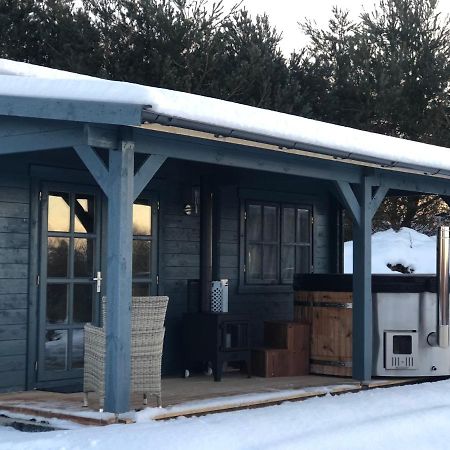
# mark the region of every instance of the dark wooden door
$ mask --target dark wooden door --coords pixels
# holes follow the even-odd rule
[[[100,261],[101,197],[98,190],[88,187],[74,187],[66,185],[49,184],[43,186],[40,195],[41,212],[40,217],[40,250],[39,289],[39,310],[37,376],[37,383],[60,380],[81,379],[83,371],[84,337],[84,323],[89,322],[97,323],[101,285]]]

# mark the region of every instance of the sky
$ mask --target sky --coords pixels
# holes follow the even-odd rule
[[[280,46],[287,57],[294,49],[301,48],[307,41],[307,39],[298,26],[298,22],[302,22],[306,19],[315,20],[319,26],[326,26],[328,21],[331,16],[332,7],[335,5],[342,9],[350,11],[350,16],[356,19],[363,10],[371,11],[375,3],[378,4],[378,0],[243,0],[242,5],[253,15],[265,13],[269,16],[270,23],[284,36]],[[446,14],[450,13],[450,0],[441,0],[439,4],[439,9]],[[238,0],[223,0],[224,8],[229,8],[235,4]]]

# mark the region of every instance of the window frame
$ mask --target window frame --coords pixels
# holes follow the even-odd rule
[[[280,278],[280,273],[281,244],[280,246],[281,228],[280,213],[282,206],[276,202],[256,200],[245,200],[244,221],[244,228],[245,226],[244,235],[244,265],[248,267],[247,260],[248,248],[250,245],[259,246],[261,249],[261,274],[263,278],[264,271],[264,248],[270,246],[276,246],[276,254],[277,268],[276,275],[277,279],[267,280],[266,283],[262,277],[261,283],[252,283],[247,280],[248,272],[244,271],[244,284],[253,286],[258,285],[262,285],[266,286],[277,285]],[[261,236],[259,240],[253,240],[249,244],[246,233],[248,218],[245,218],[245,215],[248,210],[247,206],[250,204],[253,205],[257,205],[261,207],[261,216],[262,220],[261,225]],[[277,212],[276,229],[276,237],[275,241],[264,240],[264,207],[275,207]]]
[[[238,293],[275,293],[292,292],[292,282],[287,283],[282,281],[281,267],[281,263],[283,243],[282,229],[283,223],[283,209],[291,207],[308,211],[310,220],[309,231],[309,244],[298,243],[296,246],[309,246],[309,254],[310,272],[312,272],[314,267],[314,204],[312,200],[308,201],[304,197],[291,194],[264,193],[256,192],[241,193],[240,198],[240,216],[239,253],[239,282]],[[271,282],[263,283],[249,283],[247,280],[247,253],[248,245],[246,233],[246,215],[248,204],[254,204],[272,206],[276,206],[278,211],[277,224],[278,237],[277,254],[277,275],[278,279],[276,283]]]
[[[284,220],[283,213],[284,208],[291,208],[296,211],[301,210],[308,211],[309,240],[308,243],[302,242],[299,241],[297,235],[297,217],[295,217],[296,230],[295,233],[295,242],[291,243],[295,248],[302,247],[309,247],[309,273],[313,272],[313,254],[312,250],[313,244],[313,209],[312,205],[306,205],[303,203],[284,202],[280,204],[280,234],[279,238],[280,242],[280,255],[279,257],[280,273],[279,277],[281,285],[292,285],[292,282],[283,282],[283,276],[281,272],[282,266],[282,258],[283,246],[289,244],[284,241],[282,233]],[[294,274],[296,273],[296,269],[294,267]],[[295,262],[295,255],[294,258],[294,263]]]
[[[149,296],[158,295],[159,289],[159,219],[159,200],[156,194],[143,192],[133,203],[134,204],[141,202],[147,202],[151,207],[151,235],[141,235],[132,233],[132,248],[133,248],[135,240],[146,241],[151,242],[151,250],[150,273],[150,277],[140,276],[135,276],[132,272],[132,286],[136,284],[150,284],[150,289]]]

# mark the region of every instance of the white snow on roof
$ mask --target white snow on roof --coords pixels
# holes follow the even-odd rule
[[[269,138],[290,141],[300,145],[317,147],[352,154],[353,159],[364,159],[371,158],[381,161],[399,162],[399,165],[416,166],[433,171],[450,171],[450,153],[448,148],[425,144],[363,131],[268,110],[202,96],[124,82],[110,81],[3,59],[0,59],[0,95],[38,98],[122,103],[132,105],[151,106],[151,110],[158,114],[213,126],[260,135]]]
[[[54,79],[80,79],[93,78],[83,75],[49,68],[15,61],[3,59],[0,58],[0,75],[6,75],[30,77]]]

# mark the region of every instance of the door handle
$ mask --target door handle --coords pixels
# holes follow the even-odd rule
[[[96,292],[99,293],[101,292],[101,286],[102,278],[101,274],[102,275],[100,271],[97,271],[97,276],[93,278],[93,281],[96,281]]]

